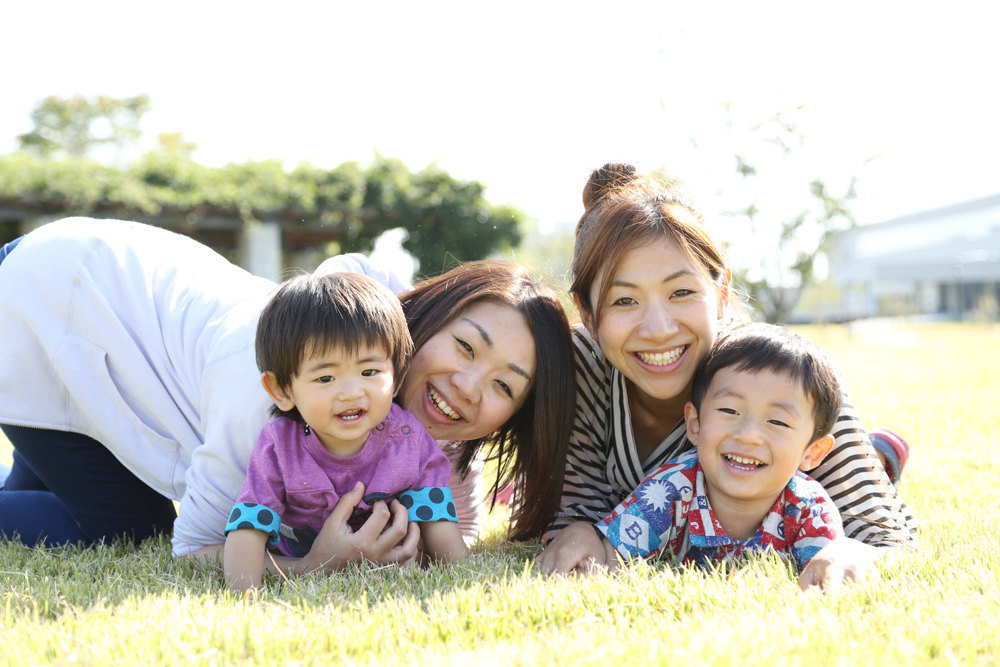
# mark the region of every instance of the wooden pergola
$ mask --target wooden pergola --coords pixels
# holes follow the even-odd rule
[[[357,225],[348,222],[320,223],[316,212],[284,209],[251,212],[252,222],[247,222],[238,210],[203,204],[191,207],[165,206],[155,215],[114,203],[97,202],[79,206],[67,201],[0,197],[0,245],[47,222],[75,215],[83,215],[88,217],[132,220],[167,229],[190,237],[210,247],[251,272],[278,281],[287,266],[300,266],[311,271],[313,261],[306,258],[331,242],[339,242],[352,233],[356,236]],[[392,227],[391,217],[363,211],[348,217],[349,221],[357,220],[363,223],[363,236],[373,238]]]

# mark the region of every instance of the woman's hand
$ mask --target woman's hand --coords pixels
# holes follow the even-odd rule
[[[555,574],[584,573],[607,564],[608,556],[605,545],[592,524],[587,522],[576,522],[566,527],[556,536],[536,559],[536,563],[544,571]]]
[[[877,570],[875,563],[882,554],[882,550],[850,538],[842,537],[830,543],[816,554],[797,579],[800,587],[804,592],[815,586],[824,592],[845,582],[861,582]]]
[[[355,507],[362,501],[365,486],[359,481],[353,490],[342,496],[317,536],[310,551],[303,559],[291,565],[291,571],[300,574],[322,568],[328,572],[340,570],[348,563],[366,560],[381,564],[396,563],[408,565],[415,557],[420,533],[417,525],[408,523],[406,508],[394,500],[391,511],[382,500],[373,505],[371,515],[358,531],[353,532],[347,522]],[[393,522],[387,527],[391,516]]]

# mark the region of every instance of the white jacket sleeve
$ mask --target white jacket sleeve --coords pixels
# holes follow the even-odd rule
[[[350,253],[333,257],[326,260],[313,273],[318,276],[341,272],[353,272],[369,276],[388,288],[396,295],[412,290],[412,285],[401,278],[390,269],[373,264],[368,258],[359,253]]]
[[[219,354],[205,365],[201,383],[201,414],[204,443],[193,450],[185,477],[186,483],[173,533],[172,545],[175,555],[184,555],[203,547],[221,544],[225,541],[224,530],[227,519],[244,481],[251,452],[261,430],[268,420],[268,411],[273,404],[260,384],[260,376],[255,363],[253,333],[256,326],[256,317],[237,317],[243,323],[232,331],[231,346],[220,345]]]

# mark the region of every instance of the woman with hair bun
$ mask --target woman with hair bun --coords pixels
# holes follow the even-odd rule
[[[732,293],[732,278],[720,246],[710,237],[700,210],[682,191],[637,173],[631,164],[607,164],[592,173],[583,191],[585,211],[577,226],[571,290],[583,320],[574,330],[577,376],[576,422],[569,448],[560,514],[546,537],[553,539],[538,559],[541,568],[554,572],[583,571],[600,544],[592,524],[606,515],[660,465],[692,447],[685,434],[684,405],[690,398],[693,373],[720,333],[748,320]],[[825,548],[801,575],[800,585],[828,585],[839,579],[861,577],[871,570],[881,547],[916,546],[916,522],[891,483],[847,396],[835,429],[836,447],[811,475],[824,486],[841,512],[847,537]]]

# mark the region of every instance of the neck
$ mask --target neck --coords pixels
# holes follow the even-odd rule
[[[748,539],[754,535],[761,526],[764,519],[780,495],[780,492],[768,500],[743,501],[725,496],[717,497],[705,483],[711,508],[716,518],[731,540],[741,541]]]
[[[643,464],[683,418],[683,409],[686,399],[658,399],[639,390],[631,381],[626,378],[626,384],[633,437],[640,460]]]
[[[328,453],[337,458],[350,458],[360,453],[363,449],[367,441],[368,435],[359,441],[347,442],[324,437],[318,436],[319,441],[323,447]]]
[[[630,411],[634,420],[638,417],[647,426],[660,425],[668,432],[674,428],[684,417],[684,406],[691,396],[689,391],[680,396],[666,399],[660,399],[652,396],[641,390],[629,379],[625,377]]]

